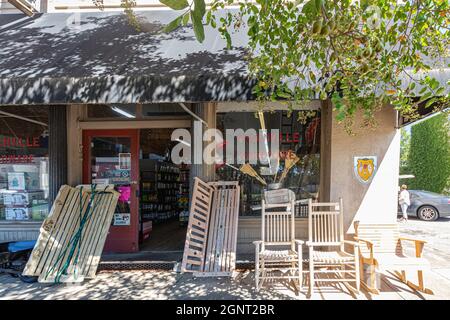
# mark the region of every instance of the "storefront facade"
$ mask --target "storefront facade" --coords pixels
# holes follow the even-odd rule
[[[362,131],[353,136],[348,135],[332,116],[328,103],[316,101],[311,103],[307,110],[297,110],[289,118],[283,104],[278,104],[265,113],[267,128],[280,130],[280,154],[293,149],[302,160],[289,174],[283,186],[295,191],[297,199],[313,198],[325,201],[344,198],[345,225],[351,235],[353,220],[395,221],[396,215],[397,162],[399,155],[399,143],[396,125],[396,113],[388,106],[377,114],[380,120],[377,128],[369,132]],[[177,128],[191,129],[194,117],[175,104],[131,105],[123,109],[130,113],[137,112],[134,119],[116,112],[108,113],[115,106],[99,105],[78,105],[58,106],[66,113],[67,181],[69,185],[100,183],[105,181],[100,169],[103,163],[96,163],[96,159],[115,157],[117,161],[125,154],[125,181],[120,173],[117,178],[106,182],[120,185],[123,190],[129,190],[125,208],[116,212],[122,216],[129,214],[129,222],[125,224],[113,221],[105,248],[107,253],[132,253],[140,250],[141,207],[140,196],[142,186],[139,182],[142,169],[140,163],[148,152],[143,150],[140,140],[146,140],[140,132],[157,134],[163,130],[170,132]],[[221,180],[240,181],[241,197],[238,239],[238,254],[243,257],[253,253],[252,241],[258,240],[260,233],[260,212],[258,207],[264,187],[255,180],[247,177],[232,169],[217,165],[213,166],[204,164],[191,169],[189,180],[196,176],[208,181]],[[204,118],[222,130],[235,126],[244,129],[259,129],[259,122],[255,119],[256,103],[226,103],[204,103],[197,106],[202,112],[198,113],[200,117],[209,116]],[[31,202],[31,211],[35,212],[38,204],[48,203],[48,186],[53,177],[47,173],[48,152],[45,148],[45,139],[31,139],[24,137],[21,145],[28,146],[26,159],[40,175],[40,186],[47,197]],[[49,211],[43,211],[39,217],[34,213],[29,220],[5,219],[0,223],[0,231],[4,241],[36,239],[41,221]],[[354,174],[354,156],[376,156],[378,161],[377,169],[370,183],[361,183]],[[296,230],[299,238],[307,238],[307,215],[299,211],[297,215]],[[5,149],[5,154],[11,153],[8,161],[25,161],[17,149]],[[298,121],[298,113],[315,113],[304,123]],[[20,166],[2,163],[2,172]],[[104,148],[105,143],[113,145],[115,154],[110,154],[110,148]],[[4,187],[2,193],[12,192]]]
[[[106,250],[132,252],[138,250],[138,225],[132,223],[139,220],[138,208],[139,197],[133,195],[143,193],[136,189],[146,187],[137,183],[139,171],[144,176],[142,164],[146,157],[146,152],[136,146],[144,144],[144,137],[138,132],[155,132],[162,129],[173,130],[182,128],[192,130],[192,122],[197,119],[175,104],[156,104],[143,106],[129,106],[127,111],[137,118],[121,117],[112,118],[108,115],[88,111],[96,108],[103,109],[108,106],[73,105],[69,107],[68,124],[70,128],[78,128],[67,135],[79,138],[68,141],[70,165],[69,180],[72,185],[105,182],[93,168],[92,155],[100,156],[102,152],[95,151],[95,139],[99,138],[112,140],[113,144],[120,149],[114,156],[119,160],[119,154],[126,152],[131,154],[130,187],[131,191],[130,206],[132,212],[130,226],[112,226],[110,238],[114,238],[114,232],[127,235],[127,246],[117,234],[116,245],[110,246],[108,240]],[[280,155],[294,150],[303,159],[285,180],[284,184],[296,193],[298,199],[305,199],[310,196],[318,200],[320,178],[320,102],[312,102],[308,110],[295,110],[292,115],[288,116],[287,106],[283,104],[276,104],[265,114],[267,129],[279,129]],[[261,194],[265,189],[258,182],[227,166],[202,164],[190,166],[189,186],[192,186],[193,177],[199,177],[206,181],[240,181],[241,189],[240,219],[251,228],[259,223]],[[258,109],[256,103],[207,103],[189,106],[191,110],[198,109],[198,117],[208,120],[208,124],[216,127],[223,132],[227,129],[260,129],[259,121],[255,120],[255,113]],[[146,113],[135,115],[135,110],[142,109],[149,110],[153,108],[161,113],[158,115]],[[308,112],[313,114],[303,125],[298,120],[299,114]],[[299,222],[308,216],[304,212],[298,212]],[[270,182],[271,174],[266,174],[265,178]],[[195,151],[194,141],[190,150]],[[246,144],[247,150],[252,142]],[[141,214],[144,209],[141,202]],[[247,232],[244,227],[243,236]],[[255,166],[256,170],[260,171],[259,167]],[[139,162],[133,161],[139,158]],[[170,142],[175,143],[172,138]]]
[[[122,190],[121,206],[112,224],[105,248],[105,252],[124,253],[136,252],[143,247],[141,238],[149,235],[142,231],[152,229],[141,213],[151,207],[141,205],[150,199],[142,197],[147,186],[143,180],[153,160],[165,158],[159,189],[167,189],[164,199],[172,198],[170,174],[177,173],[189,192],[194,176],[206,181],[225,180],[239,180],[242,189],[238,230],[238,255],[253,254],[252,242],[260,238],[260,214],[257,207],[261,199],[262,185],[224,165],[193,164],[182,178],[183,168],[171,168],[165,151],[175,143],[168,134],[179,127],[192,131],[195,121],[202,120],[205,126],[223,131],[229,129],[261,129],[261,124],[254,116],[259,107],[251,93],[253,81],[247,78],[244,55],[245,37],[238,34],[232,51],[223,51],[224,41],[218,36],[209,38],[201,45],[197,43],[190,29],[181,30],[172,37],[137,35],[120,14],[100,13],[81,16],[82,23],[77,28],[66,24],[69,15],[44,15],[26,26],[14,26],[0,37],[8,49],[0,63],[0,110],[15,108],[13,115],[33,119],[33,112],[48,110],[48,120],[43,116],[35,123],[5,115],[7,123],[14,118],[15,124],[2,127],[3,140],[1,172],[4,193],[10,192],[10,184],[14,189],[14,174],[30,172],[36,173],[39,184],[35,190],[44,195],[31,205],[31,221],[3,219],[0,223],[0,238],[4,241],[37,239],[41,220],[33,219],[33,207],[51,203],[59,186],[98,183],[112,183]],[[274,103],[267,106],[264,114],[267,130],[278,129],[280,133],[277,137],[282,155],[291,150],[302,160],[287,176],[283,185],[295,191],[297,199],[344,200],[345,226],[350,236],[354,219],[393,222],[396,218],[399,150],[400,146],[396,111],[388,105],[377,112],[378,125],[374,130],[359,129],[361,120],[358,114],[355,119],[356,135],[350,137],[335,119],[330,101],[314,100],[295,109],[291,116],[286,104]],[[29,36],[41,43],[30,43],[30,52],[39,49],[53,58],[33,61],[33,54],[18,61],[14,57],[17,43],[26,43]],[[357,159],[371,159],[375,164],[368,180],[362,182],[355,169]],[[299,211],[295,228],[299,239],[306,239],[307,217]],[[160,24],[170,21],[177,13],[145,13],[147,18]],[[48,124],[48,151],[40,137],[45,134],[46,120]],[[24,165],[7,161],[28,161]],[[98,45],[93,53],[92,40]],[[30,107],[31,115],[24,113]],[[197,150],[193,141],[192,150]],[[262,169],[258,163],[255,168]]]

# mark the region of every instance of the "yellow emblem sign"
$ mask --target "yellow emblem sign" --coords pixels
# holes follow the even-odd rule
[[[355,174],[359,181],[363,183],[368,183],[372,178],[373,177],[377,167],[377,161],[376,157],[372,156],[370,156],[365,157],[355,157],[354,160],[354,168]]]

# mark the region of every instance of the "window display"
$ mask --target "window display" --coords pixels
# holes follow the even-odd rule
[[[240,214],[245,216],[260,215],[260,207],[263,191],[269,187],[276,188],[287,188],[295,192],[297,200],[309,198],[317,198],[318,194],[320,177],[320,112],[316,112],[312,115],[305,117],[306,111],[293,111],[291,115],[286,111],[264,112],[264,122],[260,121],[256,112],[233,112],[217,114],[217,126],[221,131],[224,137],[224,145],[229,144],[226,135],[226,129],[241,129],[245,132],[250,129],[258,130],[263,129],[262,124],[269,130],[278,129],[278,135],[272,135],[269,131],[266,143],[267,149],[271,150],[272,139],[278,139],[279,149],[279,161],[273,169],[259,160],[257,164],[251,164],[252,169],[263,179],[267,186],[240,170],[241,164],[237,164],[237,157],[244,157],[249,159],[255,147],[250,144],[259,142],[260,136],[254,137],[249,136],[245,137],[245,154],[234,153],[236,159],[225,159],[225,163],[235,164],[233,166],[224,164],[216,166],[216,180],[239,180],[241,187],[241,203]]]
[[[11,115],[0,117],[0,221],[43,221],[49,213],[48,194],[48,186],[49,182],[48,171],[48,108],[43,106],[18,106],[16,107],[5,107],[1,109]],[[20,119],[13,116],[20,113]]]

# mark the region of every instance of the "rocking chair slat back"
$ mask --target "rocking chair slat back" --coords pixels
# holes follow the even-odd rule
[[[291,243],[295,238],[295,212],[294,208],[295,202],[291,201],[290,203],[278,204],[275,206],[271,205],[269,209],[272,208],[278,210],[286,209],[283,211],[267,211],[266,201],[262,199],[262,241],[267,244],[282,244]]]
[[[343,224],[343,211],[342,198],[339,202],[333,203],[313,203],[311,198],[308,202],[310,218],[308,220],[309,242],[318,243],[325,245],[340,245],[344,239]]]
[[[373,244],[373,253],[384,253],[401,254],[402,250],[401,241],[399,241],[399,232],[398,225],[394,223],[390,224],[365,224],[355,223],[355,228],[356,236],[359,238],[371,241]],[[367,246],[361,245],[360,248],[362,254],[369,254],[370,250]]]

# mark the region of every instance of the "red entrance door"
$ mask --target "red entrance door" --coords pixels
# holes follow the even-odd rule
[[[121,193],[105,245],[104,252],[114,253],[135,252],[139,250],[138,243],[139,223],[138,206],[139,170],[138,166],[139,162],[139,130],[87,130],[83,131],[83,184],[89,184],[93,183],[102,184],[113,184],[116,190]]]

